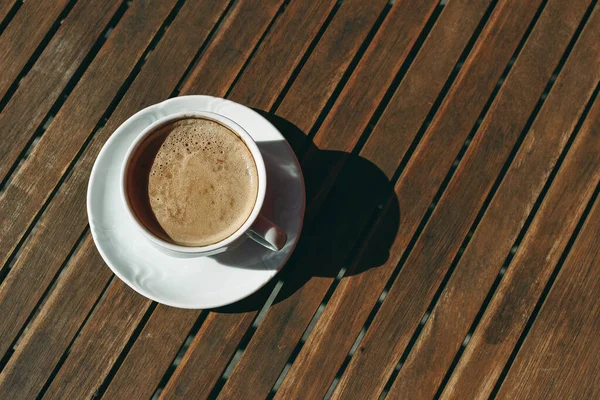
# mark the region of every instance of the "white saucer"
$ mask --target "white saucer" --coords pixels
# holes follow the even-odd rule
[[[87,206],[89,222],[94,241],[103,259],[116,275],[140,294],[163,304],[183,308],[214,308],[235,302],[255,292],[269,281],[283,266],[291,254],[298,240],[302,225],[305,205],[305,192],[302,174],[299,164],[291,148],[280,132],[268,121],[256,112],[242,105],[223,99],[206,96],[185,96],[171,99],[144,109],[132,116],[119,127],[104,145],[93,167],[88,187]],[[151,245],[136,229],[126,211],[119,192],[119,171],[128,148],[136,136],[146,127],[160,118],[182,111],[212,111],[223,115],[239,123],[255,140],[264,158],[267,171],[267,193],[262,211],[266,217],[284,229],[288,236],[288,242],[281,251],[275,252],[268,250],[251,240],[246,240],[239,248],[213,257],[179,258],[168,256]]]

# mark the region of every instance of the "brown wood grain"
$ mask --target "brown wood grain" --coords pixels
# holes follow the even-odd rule
[[[455,0],[448,3],[439,17],[439,21],[431,31],[397,90],[394,94],[361,151],[360,155],[377,165],[389,179],[391,179],[416,136],[461,55],[491,1],[485,0],[473,1]]]
[[[589,2],[570,3],[568,7],[562,1],[550,1],[547,5],[484,120],[478,132],[419,238],[416,242],[405,263],[341,379],[333,397],[338,399],[348,393],[368,397],[378,395],[383,389],[417,327],[495,180],[518,138],[587,8]],[[421,171],[428,166],[417,148],[417,153],[410,160],[404,176],[396,187],[401,200],[409,190],[408,198],[414,196],[415,188],[405,179],[415,167]],[[395,266],[405,248],[393,246],[389,261]],[[427,146],[419,148],[428,151],[437,147],[427,138],[422,141]],[[438,134],[433,140],[445,140]]]
[[[313,37],[323,20],[304,15],[309,11],[313,13],[323,13],[324,9],[314,10],[307,9],[308,4],[299,4],[294,7],[290,6],[274,26],[271,32],[261,45],[256,57],[253,58],[240,79],[236,84],[230,98],[257,107],[268,109],[273,103],[286,77],[295,65],[289,63],[290,58],[287,53],[281,51],[281,43],[287,43],[290,52],[301,52],[306,43],[305,35],[310,33]],[[211,356],[203,358],[211,368],[210,370],[203,368],[204,372],[200,390],[210,390],[222,371],[246,329],[252,321],[252,316],[234,322],[232,318],[222,317],[218,314],[210,317],[205,322],[197,340],[207,347],[206,351]],[[125,382],[134,380],[139,363],[150,353],[164,363],[157,372],[165,371],[174,357],[175,347],[166,348],[158,347],[150,348],[143,342],[135,343],[131,352],[118,372],[115,379]],[[263,71],[265,78],[259,81],[267,80],[273,84],[268,86],[268,93],[263,90],[255,102],[251,98],[258,78],[257,71]],[[152,317],[141,333],[150,335],[159,334],[170,327],[154,322]],[[218,342],[199,340],[208,332],[213,334],[223,328],[229,332],[228,340]],[[202,79],[197,81],[199,74],[195,74],[191,82],[186,85],[186,90],[196,90]],[[188,329],[181,329],[177,341],[182,344],[193,322],[190,318]],[[288,40],[290,34],[294,37],[304,38],[298,42]],[[252,71],[253,79],[245,79],[247,71]],[[226,346],[227,352],[220,348],[213,348],[214,344]],[[274,63],[279,66],[274,71],[270,65]],[[331,7],[331,4],[321,3],[321,7]],[[157,375],[156,384],[161,376]],[[296,23],[305,20],[302,24]],[[283,69],[277,73],[277,69]],[[274,84],[280,81],[280,85]]]
[[[41,244],[49,244],[49,238],[58,238],[58,249],[68,249],[66,242],[72,241],[77,230],[81,230],[85,226],[86,220],[84,204],[86,184],[93,161],[102,144],[120,123],[139,108],[162,100],[172,92],[178,81],[192,59],[198,47],[226,5],[222,3],[205,3],[191,2],[181,10],[181,16],[174,21],[166,35],[148,60],[144,69],[99,136],[95,137],[76,170],[66,185],[67,189],[60,192],[45,216],[60,223],[43,226],[53,227],[35,238],[32,247],[38,258],[44,255],[39,253],[42,248]],[[131,333],[130,326],[125,324],[118,329],[111,328],[115,343],[110,358],[104,358],[104,354],[99,355],[100,359],[111,361],[91,377],[85,379],[96,379],[97,386],[118,355]],[[149,301],[138,296],[131,299],[130,308],[136,311],[136,324],[149,305]],[[248,9],[240,2],[242,8],[238,18],[246,21],[256,7],[251,3]],[[119,283],[113,283],[119,288],[114,297],[115,301],[133,291]],[[232,38],[240,41],[239,37],[227,36],[213,42],[213,46],[228,47]],[[244,38],[249,43],[255,42],[260,36],[260,31],[248,31]],[[80,224],[78,228],[73,227],[65,231],[64,220],[66,215],[78,217],[69,221],[75,225]],[[94,341],[96,337],[83,336],[77,347],[90,347],[86,339]],[[276,3],[264,11],[273,15],[278,7]],[[121,307],[109,298],[107,307]],[[162,77],[161,85],[156,84],[155,79],[157,75]],[[104,321],[94,320],[94,324],[107,326]],[[243,64],[244,58],[235,61],[238,68]],[[96,318],[101,318],[109,314],[97,314]],[[99,348],[101,354],[109,349]],[[91,347],[86,351],[91,352],[97,348]],[[71,374],[78,372],[70,369]],[[66,253],[62,253],[62,258],[66,257]],[[234,75],[238,71],[232,69]]]
[[[92,397],[99,386],[97,377],[106,375],[117,358],[121,349],[143,315],[144,310],[135,306],[144,298],[132,290],[123,290],[126,284],[116,278],[113,284],[109,286],[104,297],[93,312],[93,316],[97,323],[93,324],[86,324],[75,341],[62,367],[52,381],[43,397],[50,399],[80,399]]]
[[[389,396],[406,396],[412,398],[432,398],[449,368],[480,308],[534,204],[585,107],[600,77],[600,71],[592,66],[600,64],[600,52],[590,51],[594,46],[592,34],[580,39],[514,159],[490,205],[485,213],[446,287],[403,366],[390,391]],[[580,156],[571,151],[568,158]],[[547,202],[557,201],[548,197]],[[588,151],[580,147],[574,150]]]
[[[100,102],[91,96],[93,86],[103,74],[119,76],[124,72],[115,73],[106,71],[111,64],[97,61],[92,64],[36,147],[26,164],[18,171],[0,198],[0,213],[9,216],[8,223],[2,224],[0,232],[3,236],[9,238],[0,244],[0,261],[3,265],[14,248],[72,159],[91,130],[87,125],[96,123],[93,116],[83,118],[80,109],[82,100],[95,101],[93,111],[98,112]],[[202,82],[204,86],[201,90],[203,94],[215,94],[221,84],[228,84],[234,80],[243,57],[248,56],[252,49],[252,41],[246,39],[247,33],[240,27],[247,26],[266,26],[269,21],[259,13],[252,15],[247,13],[245,23],[238,18],[228,18],[225,22],[225,27],[235,41],[230,40],[227,46],[211,46],[192,73],[199,76],[191,76],[189,81]],[[261,5],[241,3],[240,7],[236,6],[232,10],[232,16],[236,16],[242,10],[251,11]],[[205,59],[221,58],[219,69],[204,64]],[[182,88],[185,93],[192,94],[198,92],[200,88]],[[46,174],[32,173],[45,165],[49,166],[43,170]],[[222,42],[219,31],[213,41],[217,43]],[[97,58],[101,60],[104,51],[108,46],[104,46]],[[79,126],[70,122],[74,118],[78,118],[77,123],[86,125]],[[62,141],[66,138],[70,139],[66,145]],[[110,55],[116,50],[106,50]],[[109,88],[102,88],[109,94]],[[118,63],[113,69],[121,67]],[[136,34],[143,34],[142,30]],[[72,133],[79,131],[79,135]]]
[[[266,11],[260,9],[265,7],[258,1],[248,1],[234,6],[229,15],[223,22],[223,26],[215,35],[214,41],[226,43],[228,45],[216,46],[211,46],[200,60],[186,81],[181,90],[181,94],[203,94],[223,97],[234,82],[244,64],[261,37],[253,33],[254,28],[263,34],[268,27],[283,1],[269,1]]]
[[[149,0],[143,2],[133,3],[63,105],[46,131],[25,162],[14,174],[11,180],[0,196],[0,214],[6,217],[0,228],[0,235],[5,239],[0,244],[0,262],[4,265],[8,257],[66,169],[97,124],[151,40],[175,4],[175,0],[162,1]]]
[[[283,398],[318,398],[324,395],[401,258],[409,257],[347,370],[333,397],[371,398],[380,393],[438,287],[590,1],[550,1],[455,174],[410,254],[404,252],[541,0],[499,2],[427,131],[421,127],[490,0],[452,0],[446,5],[395,93],[374,128],[371,118],[429,16],[437,4],[411,1],[341,2],[333,20],[288,89],[289,80],[335,2],[281,1],[236,0],[184,83],[180,94],[216,94],[268,111],[281,99],[277,113],[294,134],[291,141],[303,159],[310,209],[300,245],[280,277],[285,283],[255,334],[248,331],[275,283],[238,305],[209,312],[161,397],[202,398],[213,396],[216,383],[245,337],[251,338],[232,374],[220,391],[220,398],[266,398],[291,355],[296,358],[276,396]],[[68,255],[86,230],[85,195],[91,166],[105,140],[132,112],[170,96],[227,3],[187,1],[117,105],[118,90],[162,20],[141,18],[149,3],[166,15],[171,7],[151,0],[133,3],[113,33],[79,83],[37,146],[0,195],[0,259],[4,266],[0,290],[0,356],[8,350],[33,312],[32,321],[2,362],[7,362],[0,374],[0,398],[35,397],[45,385],[51,398],[150,398],[203,311],[156,306],[114,278],[95,250],[89,232],[73,256]],[[402,369],[388,397],[433,397],[568,138],[598,80],[599,21],[596,10],[549,95]],[[446,397],[488,397],[600,179],[598,128],[600,112],[597,100],[578,134],[523,242],[442,396]],[[519,354],[500,393],[501,397],[595,397],[598,308],[592,295],[598,290],[597,203]],[[12,138],[0,147],[8,152],[1,164],[11,165],[93,44],[94,36],[80,37],[74,32],[100,32],[115,10],[114,4],[93,5],[80,0],[10,99],[0,121]],[[375,20],[389,14],[327,115],[320,115]],[[305,344],[299,341],[324,298],[328,304]],[[68,73],[44,80],[44,68],[67,61]],[[358,156],[348,155],[367,130],[374,129]],[[377,170],[378,179],[363,183],[361,164]],[[128,20],[139,36],[114,37]],[[92,132],[104,111],[117,106],[102,129]],[[404,160],[417,134],[424,134],[405,168]],[[129,51],[118,71],[104,64]],[[282,11],[251,57],[251,52],[278,11]],[[349,268],[334,292],[331,287],[341,267]],[[394,191],[390,182],[402,160],[403,171]],[[27,107],[35,109],[37,122],[21,119]],[[370,219],[389,197],[387,205],[371,230]],[[29,235],[12,261],[6,263],[25,233]],[[51,200],[31,232],[31,225],[51,195]],[[82,45],[57,46],[68,36]],[[47,289],[56,279],[57,283],[35,312]],[[26,95],[39,86],[30,105]],[[308,132],[317,132],[313,143],[305,138]],[[106,16],[93,6],[112,10]]]
[[[173,308],[159,304],[150,317],[122,364],[114,378],[111,382],[103,397],[109,399],[151,398],[163,376],[175,358],[179,350],[184,343],[190,330],[198,318],[198,311]]]
[[[396,34],[399,36],[412,35],[412,39],[393,41],[387,45],[376,45],[377,51],[372,52],[362,60],[352,77],[361,76],[369,86],[370,93],[365,93],[362,86],[350,82],[346,89],[356,94],[362,91],[364,96],[375,96],[381,98],[388,87],[384,86],[392,79],[426,20],[435,6],[435,3],[415,7],[408,3],[400,3],[399,11],[392,9],[388,20],[384,24],[378,34],[383,36],[383,32],[388,32],[392,35]],[[200,364],[204,362],[204,357],[211,357],[211,353],[207,353],[203,347],[198,348],[191,346],[189,361],[180,366],[181,372],[177,371],[165,390],[167,397],[185,385],[186,393],[192,393],[197,396],[206,395],[197,387],[190,389],[194,382],[190,382],[189,376],[197,370],[196,363]],[[270,361],[274,366],[269,370],[262,370],[261,374],[264,379],[260,383],[261,387],[253,386],[253,395],[259,397],[266,396],[277,377],[287,358],[285,351],[291,351],[296,342],[279,341],[281,353],[273,354]],[[340,110],[340,116],[351,116],[356,119],[357,125],[366,125],[371,113],[366,109],[352,113],[351,108],[355,105],[353,100]],[[381,69],[381,65],[390,65],[390,60],[394,60],[396,67],[384,72],[389,79],[385,79],[376,83],[372,81],[370,73],[371,69]],[[355,144],[361,131],[359,127],[348,136],[348,150]],[[238,316],[245,321],[245,326],[249,326],[257,311],[255,311]],[[303,331],[300,324],[307,322],[311,317],[296,315],[298,323],[298,329],[295,333]],[[400,27],[395,23],[400,16],[415,25],[404,24]],[[342,133],[329,128],[326,134],[321,133],[321,139],[329,134],[335,134],[342,135]],[[346,224],[324,224],[341,231]],[[320,234],[329,238],[334,233],[329,230],[322,230]],[[342,97],[356,99],[354,95],[343,92]],[[331,149],[324,145],[321,150],[339,150],[335,148]],[[335,215],[338,220],[342,217],[347,221],[346,217],[339,214]],[[292,315],[293,309],[289,308],[287,315]],[[376,102],[372,98],[364,101]],[[303,253],[303,247],[296,252]],[[282,322],[288,321],[287,316]],[[423,7],[428,7],[425,13]],[[302,166],[307,167],[305,161]],[[237,339],[241,339],[241,333]]]
[[[18,88],[0,115],[0,130],[3,139],[0,143],[0,181],[2,181],[40,124],[75,73],[78,67],[91,49],[120,4],[120,0],[101,1],[84,0],[77,2],[60,28],[41,54],[32,69],[21,81]]]
[[[185,398],[209,398],[210,393],[236,349],[243,335],[252,321],[250,317],[243,318],[233,313],[210,313],[196,336],[168,384],[161,393],[160,399]],[[212,321],[218,319],[217,323]]]
[[[502,386],[498,398],[503,399],[525,398],[534,399],[590,399],[600,397],[600,360],[597,356],[600,352],[600,304],[597,299],[600,288],[600,206],[596,201],[594,207],[557,278],[505,381]]]
[[[35,398],[45,383],[50,373],[58,362],[63,352],[68,346],[109,280],[112,276],[111,271],[103,265],[101,258],[94,249],[94,244],[90,235],[82,245],[81,251],[77,254],[36,318],[33,324],[24,335],[15,352],[11,357],[0,375],[0,397],[5,399],[28,398]],[[80,268],[89,268],[89,274],[82,274]]]
[[[317,278],[309,281],[291,297],[285,299],[286,293],[280,296],[281,302],[273,306],[250,343],[237,368],[245,363],[244,358],[252,356],[254,360],[265,359],[272,360],[275,354],[282,352],[284,356],[289,355],[297,342],[295,335],[302,334],[314,312],[328,289],[331,279]],[[345,202],[338,197],[340,202],[336,205],[336,198],[331,201],[334,210],[330,209],[323,213],[324,222],[323,226],[335,226],[337,231],[325,233],[323,239],[327,246],[343,253],[341,259],[350,252],[361,230],[348,230],[348,223],[343,221],[345,217],[343,211],[338,214],[339,220],[330,220],[328,215],[337,214],[333,211]],[[330,254],[331,250],[319,249],[314,253],[319,255],[324,270],[328,268],[328,256],[322,257],[323,254]],[[289,280],[293,281],[301,279],[303,269],[307,263],[299,262],[295,272]],[[356,317],[354,310],[347,314],[339,314],[340,318],[349,322],[354,321]],[[383,251],[372,253],[368,260],[369,264],[365,269],[369,267],[379,253],[383,254],[388,249],[378,249]],[[271,336],[270,332],[283,330],[284,328],[286,333],[282,338]],[[355,220],[357,215],[365,214],[365,210],[356,210],[351,219]],[[341,334],[346,332],[344,328],[338,329],[332,326],[332,329]],[[360,297],[360,292],[354,292],[348,296],[355,298]],[[365,189],[366,187],[361,187],[361,191],[371,192],[372,188]],[[335,347],[327,347],[328,354],[334,351]],[[373,207],[373,199],[367,198],[368,204]],[[340,197],[344,197],[346,190],[342,189]],[[385,235],[382,235],[381,243],[385,243]],[[507,61],[510,56],[509,52],[505,56]],[[320,263],[315,258],[312,263]],[[355,338],[350,338],[350,346]],[[230,380],[234,378],[236,372],[235,370]],[[307,254],[305,260],[311,260]],[[390,223],[393,224],[393,218],[390,218]],[[258,365],[249,362],[247,365]],[[473,121],[477,117],[474,112]],[[369,271],[377,271],[377,267]],[[283,347],[282,342],[286,344],[287,347]],[[363,215],[363,224],[366,222]],[[283,357],[285,363],[288,359]],[[467,101],[473,101],[470,97]],[[491,81],[490,87],[495,80]],[[370,215],[368,210],[366,216]],[[391,228],[396,229],[396,225]],[[266,354],[270,354],[267,359]],[[348,318],[351,313],[352,317]]]
[[[227,96],[242,104],[250,104],[258,108],[269,110],[289,79],[292,73],[307,50],[309,45],[316,35],[335,5],[335,2],[329,1],[312,2],[308,1],[292,2],[286,6],[285,14],[275,22],[271,32],[261,43],[257,52],[245,69],[239,80]],[[377,0],[374,8],[380,8],[381,0]]]
[[[320,150],[350,152],[357,143],[365,130],[372,116],[398,72],[421,31],[438,4],[431,2],[413,2],[406,0],[396,2],[366,52],[313,139],[314,147],[306,156],[309,161]],[[314,183],[307,193],[307,202],[306,219],[310,221],[316,214],[321,202],[325,200],[336,178],[345,163],[341,162],[325,165],[307,162],[308,166],[304,167],[305,179]],[[322,173],[327,169],[327,174]]]
[[[254,318],[256,312],[252,312],[243,314],[234,319],[236,325],[234,330],[230,330],[231,318],[226,316],[216,316],[207,320],[203,328],[207,324],[211,325],[211,331],[226,332],[235,332],[230,334],[227,339],[227,348],[230,353],[223,352],[221,348],[215,350],[211,345],[212,341],[198,341],[192,344],[189,351],[192,355],[184,360],[167,387],[165,389],[164,394],[167,398],[173,393],[192,393],[196,396],[206,396],[209,390],[216,381],[232,355],[243,334]],[[198,368],[203,369],[197,365],[205,365],[207,360],[214,360],[212,365],[220,365],[221,369],[217,374],[209,373],[212,380],[211,384],[206,383],[209,377],[207,376],[200,380],[195,380],[187,378],[188,374],[195,374]],[[310,96],[310,89],[308,89],[305,95]],[[271,96],[271,101],[274,101],[275,96]],[[316,114],[311,117],[316,120]],[[191,365],[194,367],[186,367],[186,365]],[[297,96],[296,101],[300,100]],[[335,18],[332,24],[335,24]]]
[[[332,83],[328,89],[319,87],[318,94],[311,83],[319,79],[329,83],[340,79],[342,71],[348,64],[355,51],[380,12],[384,2],[372,2],[366,3],[354,1],[347,1],[342,5],[296,81],[305,82],[304,84],[294,84],[283,101],[289,111],[285,116],[294,123],[303,124],[309,128],[316,119],[320,111],[320,107],[314,108],[315,103],[323,106],[328,96],[334,88]],[[175,355],[176,348],[166,348],[159,346],[149,346],[143,341],[138,340],[115,377],[115,381],[130,382],[139,379],[137,372],[138,366],[147,357],[160,358],[164,363],[158,371],[164,371]],[[246,86],[249,93],[253,90],[254,82],[246,80],[243,75],[232,91],[233,98],[238,101],[252,101],[242,88]],[[254,312],[235,322],[237,336],[234,339],[231,335],[227,338],[234,344],[239,342],[240,335],[248,328],[254,317]],[[153,335],[168,329],[152,316],[141,334]],[[226,317],[222,318],[217,313],[205,322],[205,326],[219,324],[218,329],[230,329],[231,319]],[[276,92],[272,92],[268,97],[262,97],[260,107],[268,109],[275,101]],[[209,348],[210,342],[202,342],[208,348],[198,353],[212,353],[220,356],[222,353],[213,348]],[[314,112],[303,111],[298,117],[289,117],[297,110],[301,110],[309,105],[313,106]],[[260,70],[260,63],[253,66],[256,59],[269,60],[265,57],[252,59],[248,69],[253,68]],[[181,329],[178,344],[185,340],[185,330]],[[225,353],[221,363],[226,363],[230,355]],[[217,373],[212,379],[218,379],[219,371]],[[111,389],[113,383],[106,394],[112,394]],[[279,35],[283,37],[285,31],[280,31]],[[230,352],[234,351],[235,347],[230,346]],[[155,313],[163,307],[159,305]],[[310,102],[305,100],[310,98]]]
[[[62,206],[65,206],[65,204],[63,203],[58,203]],[[59,196],[60,196],[62,192],[59,192]],[[51,211],[53,209],[51,206]],[[50,215],[50,211],[49,209],[49,213]],[[83,184],[82,187],[84,186]],[[110,122],[109,121],[109,123],[110,123]],[[77,172],[76,173],[77,175]],[[71,193],[72,195],[72,192]],[[65,195],[66,197],[66,194]],[[54,214],[54,213],[53,212],[53,214]],[[55,215],[56,215],[56,214],[55,213]],[[64,214],[63,213],[63,215],[64,215]],[[70,231],[70,230],[69,229],[69,231]],[[42,237],[43,237],[43,236],[42,235]],[[53,237],[54,237],[54,236],[53,235]]]
[[[140,74],[103,130],[94,138],[79,164],[60,190],[42,218],[37,229],[26,244],[0,288],[0,314],[5,322],[1,326],[0,353],[4,354],[19,331],[24,322],[33,309],[81,234],[87,223],[85,207],[86,184],[94,160],[102,145],[118,125],[133,113],[143,107],[168,97],[192,60],[200,43],[204,40],[226,5],[222,4],[214,6],[205,2],[183,7],[184,13],[171,24],[175,29],[168,31],[148,59]],[[121,31],[117,28],[111,37],[119,41],[123,40],[122,34],[129,36],[128,28]],[[135,23],[128,23],[127,14],[122,23],[135,29]],[[134,8],[133,22],[141,18]],[[157,74],[162,77],[159,83],[155,79]],[[151,18],[147,14],[144,19],[149,22]],[[68,117],[77,119],[77,114]],[[193,30],[193,35],[187,30]]]
[[[0,25],[9,23],[9,21],[5,21],[5,20],[12,9],[13,7],[17,2],[16,0],[3,0],[1,1],[0,2]]]
[[[349,0],[343,2],[318,44],[311,53],[310,57],[293,82],[288,92],[276,111],[277,115],[293,123],[303,132],[308,134],[343,76],[370,31],[380,15],[384,12],[385,1],[375,1],[367,2],[356,0]],[[293,148],[302,147],[305,143],[291,143]]]
[[[413,128],[405,133],[414,136],[453,67],[489,3],[453,2],[443,11],[403,81],[396,92],[392,101],[374,132],[379,132],[381,122],[385,119],[384,126],[390,126],[392,119],[406,117],[405,126]],[[294,303],[296,307],[306,308],[306,312],[292,312],[294,323],[281,318],[283,311],[274,315],[268,315],[256,334],[220,395],[225,398],[238,396],[250,387],[256,390],[257,382],[269,391],[288,357],[293,346],[299,339],[310,320],[310,313],[314,311],[323,298],[327,286],[333,279],[319,278],[319,291],[313,286],[301,295],[297,293],[295,302],[288,301],[285,309]],[[324,363],[322,358],[331,355],[333,351],[329,349],[321,354],[313,354],[318,374],[306,364],[295,363],[289,373],[296,376],[290,380],[286,380],[279,389],[278,396],[289,397],[303,396],[314,397],[323,397],[337,369],[332,362]],[[330,228],[324,236],[328,236],[326,243],[344,254],[351,250],[354,241],[370,212],[376,205],[377,197],[374,193],[385,191],[385,185],[376,186],[370,185],[367,191],[372,194],[360,208],[363,215],[360,219],[355,215],[352,220],[360,220],[359,229],[352,229],[352,234],[333,234]],[[386,157],[397,166],[401,159],[393,146],[389,146],[390,150],[379,155],[379,161]],[[445,43],[439,39],[458,26],[461,26],[461,35],[456,35],[450,41]],[[298,268],[319,261],[304,257],[298,264]],[[286,328],[285,339],[273,336],[270,332]],[[419,85],[418,82],[429,76],[436,78],[430,80],[430,85]],[[272,356],[276,345],[280,364],[274,364]],[[270,381],[266,381],[265,369],[272,377]],[[396,135],[390,135],[388,130],[386,137],[395,140]],[[363,149],[360,154],[370,161]],[[309,319],[300,319],[297,315],[304,315]],[[285,342],[287,347],[282,348],[281,342]],[[324,222],[323,225],[339,225]],[[409,101],[407,97],[408,93],[412,94]],[[339,243],[333,236],[341,239]],[[343,362],[344,353],[339,361]]]
[[[238,40],[242,40],[242,42],[248,44],[249,40],[244,40],[244,38],[240,39],[239,32],[237,31],[231,31],[231,34],[225,37],[226,38],[224,39],[237,41]],[[250,2],[249,7],[247,7],[245,11],[248,12],[255,12],[256,6],[251,3]],[[231,47],[232,44],[225,40],[220,42],[222,46],[222,47],[226,48]],[[149,302],[143,302],[136,305],[140,308],[146,308],[149,304]],[[240,21],[243,20],[247,20],[248,15],[244,15],[244,13],[240,13],[239,15]],[[85,183],[84,179],[81,183],[81,187],[84,195],[85,191]],[[209,51],[207,51],[207,54],[219,54],[219,52],[212,53]],[[244,61],[240,59],[241,60],[237,60],[239,66],[240,64],[241,67],[241,61]],[[95,137],[90,148],[94,147],[94,143]],[[69,202],[73,202],[72,197],[69,197]],[[198,74],[193,74],[194,75],[191,75],[197,77],[193,79],[197,79]],[[223,87],[221,90],[224,92],[227,88]],[[194,89],[198,90],[198,86],[197,84],[194,88]],[[273,8],[273,15],[276,8],[274,6]],[[93,161],[93,156],[90,156],[91,161]],[[60,209],[64,211],[64,207],[60,207]],[[60,198],[60,192],[57,198]],[[162,329],[166,328],[164,326],[160,328]],[[219,39],[215,42],[219,43]],[[78,173],[76,171],[73,176]],[[223,92],[218,94],[223,95]],[[50,210],[49,209],[48,215],[50,214]],[[88,339],[93,340],[93,337]],[[259,38],[257,36],[255,40]],[[249,39],[247,36],[245,39]],[[281,55],[285,57],[285,54]],[[225,78],[224,81],[228,81]],[[208,86],[211,83],[207,83]],[[81,205],[77,205],[78,208]],[[84,344],[80,345],[84,347]],[[255,32],[257,31],[253,31],[251,32]],[[237,71],[233,71],[231,72],[235,72]],[[274,96],[272,97],[275,97],[275,93]],[[276,4],[273,5],[276,6]],[[264,21],[267,22],[269,21]],[[203,64],[198,64],[201,65]],[[73,194],[72,192],[71,195]],[[52,205],[51,208],[52,210]],[[128,290],[130,289],[125,289]]]
[[[295,123],[309,128],[317,118],[321,108],[334,88],[334,82],[341,78],[341,72],[347,65],[383,6],[383,2],[372,2],[367,5],[350,1],[343,4],[300,74],[297,82],[312,82],[316,76],[331,83],[330,87],[315,91],[313,85],[293,85],[283,102],[290,113],[283,115]],[[230,332],[226,343],[216,342],[220,345],[228,344],[228,352],[223,352],[223,348],[214,348],[211,341],[198,340],[190,347],[195,349],[195,355],[204,357],[196,363],[191,373],[199,368],[197,363],[212,359],[212,365],[219,365],[221,370],[215,370],[210,377],[204,377],[193,390],[196,395],[206,395],[216,381],[235,350],[243,334],[250,325],[255,316],[255,311],[233,318],[229,316],[213,315],[204,324],[204,333],[209,326],[211,331]],[[232,98],[237,101],[242,101],[268,109],[275,100],[277,92],[271,92],[269,98],[262,95],[259,102],[255,103],[248,94],[253,92],[254,81],[244,79],[244,74],[232,92]],[[312,104],[313,110],[304,112],[296,118],[291,114],[300,109],[305,108],[308,104]],[[280,31],[278,35],[284,37],[286,31]],[[164,329],[162,326],[153,329]],[[265,298],[257,302],[264,302]],[[314,107],[315,103],[321,106]],[[235,329],[231,329],[232,323]]]
[[[2,73],[0,77],[0,98],[3,98],[29,59],[55,22],[67,4],[69,0],[55,0],[56,1],[33,2],[24,2],[0,37],[0,69]]]
[[[443,398],[453,398],[458,395],[483,398],[488,396],[492,390],[522,331],[545,285],[598,182],[600,170],[597,159],[597,154],[600,144],[598,137],[598,121],[600,117],[600,102],[596,101],[548,193],[516,254],[458,363],[442,395]]]
[[[81,185],[78,189],[63,190],[58,193],[57,206],[49,209],[47,215],[43,218],[48,218],[49,224],[44,224],[29,244],[30,248],[24,257],[17,262],[15,268],[30,268],[21,274],[20,283],[14,285],[13,290],[24,291],[31,296],[40,296],[40,292],[27,292],[27,274],[37,274],[35,266],[40,265],[56,270],[65,257],[78,231],[84,227],[86,219],[84,206],[86,185],[92,163],[102,144],[119,124],[131,114],[139,109],[168,97],[198,50],[199,43],[204,41],[227,4],[218,2],[188,2],[183,8],[146,62],[145,66],[105,128],[101,133],[101,141],[92,141],[89,152],[71,178]],[[33,340],[22,345],[11,361],[16,374],[31,379],[47,378],[56,364],[38,366],[35,377],[25,373],[29,365],[37,364],[36,357],[47,359],[55,359],[61,356],[67,346],[62,342],[52,343],[42,334],[48,329],[45,325],[52,324],[52,320],[40,322],[36,320],[31,330]],[[80,318],[79,304],[73,303],[64,311],[66,316],[72,318],[72,324],[80,326],[84,319]],[[85,265],[80,265],[77,271],[77,279],[94,281],[95,269]],[[92,258],[97,254],[96,250],[92,247],[80,250],[87,253],[81,257]],[[57,258],[49,260],[43,245],[52,246],[57,244],[51,253]],[[45,353],[40,353],[33,344],[38,342],[46,344]],[[109,271],[102,261],[97,259],[95,266],[105,271]],[[13,314],[11,322],[16,324],[10,329],[18,329],[19,317]],[[147,304],[147,300],[139,296],[134,298],[135,304]],[[80,222],[78,227],[65,227],[65,221]],[[73,220],[73,204],[77,204],[78,219]],[[63,332],[65,340],[71,340],[73,335],[69,332]],[[155,76],[161,76],[160,83],[155,80]],[[122,291],[131,291],[123,286]],[[173,321],[169,326],[178,326]],[[147,381],[149,391],[153,390]],[[96,297],[91,291],[90,298]],[[87,241],[92,238],[88,234]],[[152,371],[148,370],[148,378]],[[145,310],[144,306],[137,309]],[[152,339],[146,336],[142,338]]]

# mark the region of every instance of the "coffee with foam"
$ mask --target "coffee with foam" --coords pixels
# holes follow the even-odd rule
[[[126,179],[127,191],[132,209],[142,224],[155,235],[172,243],[185,246],[204,246],[220,242],[235,233],[249,217],[256,202],[258,190],[258,172],[253,156],[244,142],[237,134],[218,122],[203,118],[185,118],[170,122],[151,133],[138,147],[132,156]]]

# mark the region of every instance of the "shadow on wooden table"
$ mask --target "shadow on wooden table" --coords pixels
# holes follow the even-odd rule
[[[400,211],[393,185],[382,171],[371,162],[357,155],[339,151],[320,151],[308,136],[292,123],[273,114],[257,110],[281,131],[292,147],[301,163],[305,180],[307,204],[303,230],[297,246],[289,261],[274,280],[281,279],[285,282],[275,301],[282,301],[304,286],[309,280],[321,277],[334,278],[343,270],[345,276],[360,274],[366,270],[380,266],[387,261],[390,247],[396,235],[400,221]],[[274,287],[273,282],[249,297],[231,305],[213,310],[217,312],[234,313],[253,311],[261,308]],[[367,232],[387,205],[385,217],[379,221],[377,230],[372,235]]]

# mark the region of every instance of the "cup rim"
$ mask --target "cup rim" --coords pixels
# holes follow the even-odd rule
[[[204,253],[213,251],[227,246],[234,242],[248,231],[258,216],[263,205],[266,193],[267,180],[266,169],[262,155],[256,143],[247,131],[236,122],[221,114],[207,111],[184,111],[168,115],[159,119],[148,126],[136,137],[127,150],[120,171],[120,188],[122,200],[128,213],[137,227],[148,240],[163,248],[180,253]],[[236,231],[226,238],[218,242],[204,246],[184,246],[171,243],[158,237],[148,230],[139,220],[133,211],[128,199],[126,187],[126,172],[134,152],[144,139],[158,128],[171,122],[187,118],[199,118],[208,119],[223,125],[239,136],[251,152],[257,169],[258,177],[258,186],[257,197],[253,209],[244,223]]]

